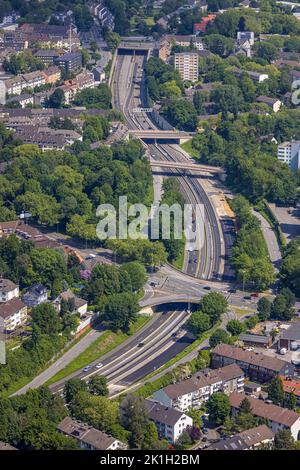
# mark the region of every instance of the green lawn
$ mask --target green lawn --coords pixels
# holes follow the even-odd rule
[[[99,337],[84,351],[80,354],[63,369],[46,382],[46,386],[58,381],[73,373],[91,363],[110,351],[125,341],[129,336],[133,334],[150,320],[151,317],[145,316],[138,316],[137,321],[131,326],[130,335],[123,333],[115,333],[109,330],[106,331]]]
[[[199,151],[193,148],[192,144],[192,140],[190,140],[180,145],[180,147],[184,150],[192,157],[198,159],[199,157]]]

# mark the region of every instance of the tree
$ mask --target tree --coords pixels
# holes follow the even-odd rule
[[[231,407],[228,396],[222,392],[217,392],[210,396],[210,397],[206,404],[207,409],[209,413],[210,420],[211,420],[217,425],[221,425],[224,423],[225,419],[229,417]]]
[[[145,267],[139,262],[138,261],[134,261],[132,262],[126,263],[122,265],[120,269],[120,273],[124,272],[128,274],[130,278],[131,284],[133,291],[138,291],[143,287],[146,282],[147,278],[146,271]]]
[[[229,344],[230,342],[230,336],[225,330],[221,329],[217,329],[210,337],[209,342],[210,347],[213,348],[218,344],[221,343]]]
[[[139,307],[136,296],[130,293],[126,293],[122,293],[111,295],[109,299],[109,302],[105,305],[104,310],[103,320],[105,325],[115,331],[121,330],[128,333],[131,323],[135,320],[137,312],[139,311]]]
[[[102,396],[108,396],[109,392],[107,384],[107,380],[106,377],[99,375],[98,377],[97,375],[92,377],[88,384],[88,388],[91,393],[95,395]]]
[[[286,401],[286,405],[288,409],[295,410],[297,406],[297,400],[296,396],[292,393],[290,393],[287,400]]]
[[[269,319],[270,318],[272,302],[266,297],[261,297],[258,302],[257,307],[258,313],[258,317],[260,321],[265,321]]]
[[[49,335],[53,335],[61,331],[61,324],[59,316],[55,308],[50,304],[45,303],[37,306],[38,307],[33,308],[31,317],[32,319],[32,327],[35,332],[38,331],[43,334]]]
[[[187,329],[191,332],[196,336],[201,335],[203,332],[208,330],[211,326],[211,321],[209,315],[206,314],[200,311],[196,311],[198,312],[194,312],[188,320],[186,324]]]
[[[220,316],[226,312],[228,305],[227,301],[223,295],[217,292],[212,292],[203,296],[200,301],[199,305],[199,309],[204,313],[209,315],[213,324],[219,320]]]
[[[67,403],[69,403],[75,400],[80,392],[86,392],[87,390],[87,386],[86,382],[76,378],[74,378],[69,380],[65,383],[64,390],[64,396]]]
[[[121,41],[121,38],[119,34],[115,32],[109,31],[108,31],[105,37],[106,42],[109,49],[113,52],[116,50],[119,45]]]
[[[233,335],[233,336],[237,336],[241,334],[244,330],[244,326],[243,323],[238,320],[234,319],[233,319],[229,321],[226,326],[227,331]]]
[[[285,394],[284,396],[284,391],[281,379],[279,377],[275,377],[271,382],[268,388],[268,397],[274,404],[282,406],[284,402]]]
[[[277,450],[293,450],[294,448],[295,442],[289,429],[283,429],[276,432],[274,439],[274,448]]]
[[[61,88],[57,88],[50,96],[47,101],[46,103],[46,107],[51,108],[62,108],[65,102],[65,96],[63,91]]]
[[[180,99],[177,99],[167,103],[163,110],[163,113],[166,118],[172,125],[181,130],[188,131],[194,131],[196,128],[198,120],[196,111],[192,103],[188,101]]]
[[[143,449],[150,450],[157,449],[159,438],[157,428],[154,422],[149,422],[146,428],[146,431],[145,436],[143,440],[142,447]]]
[[[141,448],[147,432],[149,429],[148,425],[149,421],[147,410],[143,398],[132,395],[128,395],[123,401],[120,406],[121,424],[131,433],[129,441],[131,448]]]
[[[289,305],[286,296],[281,293],[277,295],[273,301],[272,305],[271,314],[272,318],[280,320],[284,320],[286,321],[291,319],[293,314],[293,310]]]

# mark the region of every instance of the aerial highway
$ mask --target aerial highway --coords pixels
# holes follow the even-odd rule
[[[77,377],[83,380],[88,380],[94,375],[99,374],[107,377],[108,383],[111,387],[118,385],[121,388],[154,371],[185,348],[193,341],[184,328],[184,324],[189,316],[186,306],[179,304],[174,304],[171,311],[167,306],[159,312],[155,313],[153,319],[137,334],[127,340],[121,345],[105,355],[101,357],[101,362],[99,365],[99,359],[90,364],[83,370],[78,371],[58,382],[50,385],[50,389],[54,392],[60,392],[63,388],[65,382],[71,378]]]
[[[191,275],[204,279],[221,279],[224,275],[229,278],[232,274],[225,262],[231,247],[232,237],[224,237],[221,223],[218,219],[213,205],[202,186],[200,179],[190,177],[187,170],[187,175],[179,178],[182,192],[187,202],[193,204],[204,204],[205,209],[204,218],[200,222],[203,234],[202,246],[186,253],[184,266],[184,270]],[[145,79],[143,68],[146,58],[139,55],[132,56],[123,54],[117,57],[113,82],[113,92],[114,106],[124,113],[129,128],[141,130],[158,129],[147,112],[143,112],[143,108],[147,107]],[[175,162],[192,164],[193,160],[177,145],[156,143],[145,145],[150,155],[151,160]],[[174,174],[178,173],[174,168]],[[139,112],[135,112],[138,108]]]

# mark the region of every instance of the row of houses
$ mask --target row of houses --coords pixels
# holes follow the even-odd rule
[[[5,88],[8,95],[19,95],[26,89],[33,89],[40,86],[47,84],[53,84],[60,80],[61,76],[61,69],[57,66],[52,66],[47,69],[40,71],[36,71],[28,73],[15,76],[4,81]]]
[[[5,332],[10,333],[20,326],[25,325],[28,319],[28,310],[48,301],[48,291],[47,287],[41,284],[36,284],[30,287],[23,295],[21,300],[19,297],[19,287],[10,280],[6,279],[0,279],[0,330]],[[61,293],[52,303],[58,312],[60,312],[62,303],[63,301],[68,302],[69,308],[72,304],[73,313],[77,313],[82,318],[87,312],[88,305],[86,300],[80,298],[74,294],[70,289]]]

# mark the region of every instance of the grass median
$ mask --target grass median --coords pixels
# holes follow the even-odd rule
[[[135,323],[131,326],[129,334],[119,332],[117,333],[107,330],[91,344],[80,354],[75,358],[64,368],[48,380],[45,385],[50,385],[64,378],[89,364],[94,361],[101,358],[102,356],[121,344],[145,325],[152,318],[148,316],[143,316],[139,315]]]

